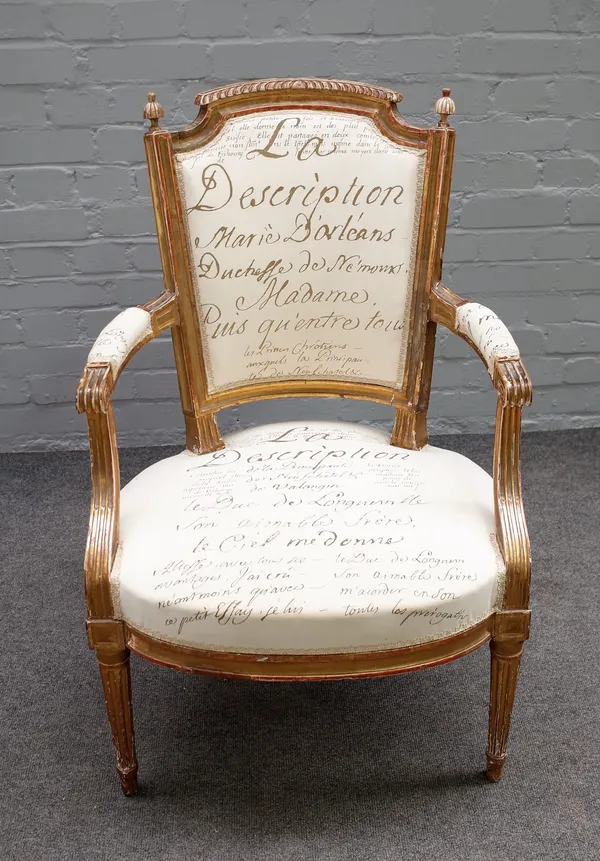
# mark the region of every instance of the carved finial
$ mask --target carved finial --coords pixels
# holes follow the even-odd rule
[[[164,117],[164,111],[161,105],[156,100],[156,94],[151,91],[148,95],[148,101],[143,112],[143,119],[150,119],[150,129],[159,128],[158,119]]]
[[[437,126],[448,126],[448,116],[455,112],[455,103],[450,97],[451,89],[447,88],[442,88],[442,97],[435,102],[435,111],[441,116]]]

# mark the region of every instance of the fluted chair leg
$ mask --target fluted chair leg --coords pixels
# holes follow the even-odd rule
[[[107,711],[112,733],[112,738],[117,754],[117,769],[123,792],[127,797],[137,793],[137,763],[134,738],[129,657],[129,650],[125,648],[117,650],[97,648],[96,655],[102,680]]]
[[[520,662],[523,652],[524,641],[512,640],[492,640],[490,644],[491,654],[491,672],[489,730],[486,773],[489,781],[498,782],[502,775],[506,755],[510,724]]]

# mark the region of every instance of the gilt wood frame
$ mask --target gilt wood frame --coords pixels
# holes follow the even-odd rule
[[[394,107],[402,99],[399,93],[355,83],[307,80],[257,82],[211,91],[196,97],[200,110],[195,121],[180,131],[171,132],[152,126],[145,139],[166,289],[176,291],[181,310],[180,328],[174,339],[183,410],[186,417],[187,445],[190,450],[206,452],[222,446],[215,419],[217,410],[250,401],[293,396],[337,396],[370,400],[394,406],[398,412],[392,443],[409,448],[421,447],[426,441],[426,419],[433,352],[433,333],[427,322],[428,295],[434,282],[439,278],[446,226],[455,133],[447,124],[425,129],[405,123]],[[364,383],[329,380],[308,380],[264,381],[209,394],[189,255],[174,156],[209,143],[229,119],[249,113],[293,109],[324,110],[353,114],[371,119],[383,135],[404,146],[426,151],[422,202],[415,265],[411,313],[412,337],[408,346],[403,384],[400,388]]]
[[[391,444],[416,449],[427,443],[426,418],[437,323],[457,333],[456,309],[465,302],[440,283],[455,132],[447,124],[448,109],[440,110],[442,118],[436,127],[423,129],[404,123],[393,106],[402,99],[398,93],[355,83],[307,79],[251,82],[198,95],[198,119],[183,130],[170,133],[157,125],[163,109],[151,100],[145,114],[152,122],[145,141],[166,292],[143,307],[150,313],[152,332],[144,342],[171,328],[189,451],[210,452],[223,446],[215,416],[217,410],[247,401],[286,396],[339,396],[378,401],[396,407],[397,413]],[[412,312],[415,327],[402,390],[367,384],[333,381],[262,382],[209,396],[177,180],[173,155],[209,141],[230,117],[257,110],[312,108],[357,113],[372,118],[383,134],[406,145],[428,149]],[[206,652],[154,639],[115,619],[108,579],[118,545],[120,484],[117,444],[111,398],[116,381],[108,362],[88,363],[78,388],[77,407],[88,418],[92,467],[92,499],[85,565],[89,642],[100,662],[109,712],[122,712],[123,697],[130,697],[127,658],[130,650],[154,662],[188,672],[266,680],[295,680],[345,678],[385,675],[433,666],[455,659],[492,640],[493,650],[492,697],[512,700],[522,646],[529,629],[530,550],[521,497],[519,440],[522,406],[531,401],[531,383],[520,360],[497,361],[492,380],[498,394],[493,476],[497,535],[507,569],[504,607],[471,629],[445,639],[385,652],[319,656],[255,655]],[[123,787],[126,792],[136,783],[132,727],[117,716],[112,723]],[[496,705],[488,753],[488,776],[497,780],[502,770],[510,715]]]

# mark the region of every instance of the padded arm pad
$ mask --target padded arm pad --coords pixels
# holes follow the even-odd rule
[[[133,350],[153,334],[150,313],[144,309],[139,307],[133,307],[122,312],[102,330],[95,342],[88,356],[88,363],[109,362],[115,379],[122,367]]]
[[[456,308],[456,330],[472,342],[483,357],[490,374],[493,374],[496,361],[505,359],[516,360],[520,358],[519,350],[515,341],[507,328],[496,314],[488,308],[478,303],[468,302]]]

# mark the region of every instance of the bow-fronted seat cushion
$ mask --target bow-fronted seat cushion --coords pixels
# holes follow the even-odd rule
[[[501,604],[504,567],[495,539],[492,479],[484,470],[459,454],[428,445],[418,452],[390,446],[388,434],[373,428],[345,423],[286,422],[233,433],[225,438],[226,449],[203,456],[185,452],[156,463],[134,478],[121,492],[120,543],[110,579],[116,613],[133,628],[160,639],[207,650],[247,653],[313,654],[386,650],[447,637],[478,624]]]

